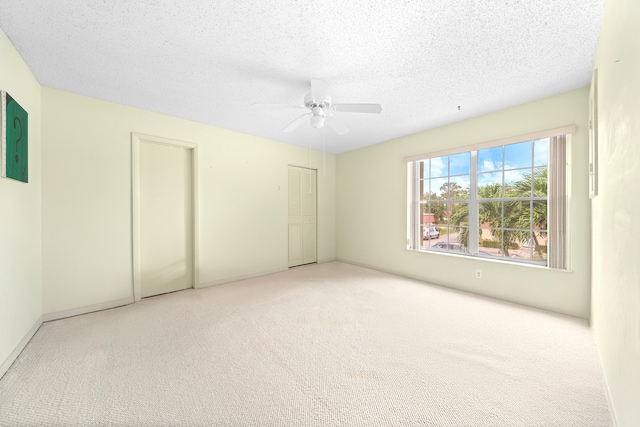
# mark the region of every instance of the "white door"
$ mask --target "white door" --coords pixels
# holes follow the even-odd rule
[[[193,165],[193,150],[188,148],[144,141],[140,142],[140,288],[142,297],[146,297],[193,287]]]
[[[317,216],[316,205],[316,170],[290,166],[288,182],[289,192],[288,224],[289,244],[289,267],[317,262],[317,231],[316,220]]]

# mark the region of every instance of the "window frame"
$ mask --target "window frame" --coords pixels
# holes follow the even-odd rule
[[[566,151],[569,151],[570,136],[575,132],[575,124],[558,128],[461,147],[410,156],[403,159],[407,164],[408,189],[407,242],[407,250],[428,253],[436,253],[540,267],[550,269],[568,270],[568,254],[564,254],[563,261],[567,259],[562,266],[550,266],[550,248],[547,249],[547,258],[543,261],[533,260],[534,249],[531,250],[529,259],[520,259],[488,255],[480,253],[479,242],[481,235],[479,220],[479,208],[481,202],[499,202],[503,204],[502,213],[504,217],[504,203],[515,201],[513,197],[506,197],[504,191],[499,199],[479,199],[478,194],[478,151],[489,148],[502,147],[503,162],[499,171],[502,177],[502,189],[505,185],[505,167],[504,160],[505,146],[530,141],[532,145],[532,162],[530,167],[512,168],[516,170],[530,170],[533,174],[537,168],[535,160],[535,140],[549,138],[547,169],[547,182],[548,188],[546,197],[535,196],[533,190],[530,196],[521,200],[528,201],[531,213],[535,202],[543,201],[547,202],[547,216],[551,217],[551,207],[550,181],[552,177],[551,168],[559,166],[552,158],[551,139],[562,135],[566,136]],[[425,182],[427,177],[421,177],[421,162],[444,156],[449,156],[470,152],[470,180],[469,191],[468,208],[469,216],[468,221],[469,235],[467,252],[426,248],[422,248],[422,206],[429,206],[429,202],[422,203],[424,192],[420,194],[422,186],[419,181]],[[564,166],[565,180],[570,176],[569,163],[565,161]],[[562,249],[566,251],[568,237],[563,233]],[[568,182],[563,206],[568,210]],[[550,222],[548,218],[546,231],[549,245],[551,241],[549,234]],[[535,232],[535,226],[532,222],[528,225],[530,232]],[[449,193],[443,203],[453,203]],[[510,231],[511,227],[506,227],[503,220],[500,229]],[[568,211],[562,220],[567,225]],[[447,170],[447,178],[451,178],[451,169]],[[454,227],[449,222],[446,227]]]

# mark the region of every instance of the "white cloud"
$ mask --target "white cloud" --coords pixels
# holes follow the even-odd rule
[[[446,171],[446,166],[443,160],[443,158],[434,158],[432,159],[431,160],[431,176],[442,176],[444,171]]]
[[[548,145],[549,139],[547,138],[542,140],[536,140],[534,147],[534,159],[535,165],[548,165]]]
[[[498,165],[491,160],[487,159],[485,159],[480,169],[482,171],[490,171],[499,169]]]
[[[468,175],[466,176],[460,176],[452,177],[451,180],[463,188],[468,188],[470,185],[470,179]]]

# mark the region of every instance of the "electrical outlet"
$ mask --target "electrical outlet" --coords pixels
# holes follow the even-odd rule
[[[475,273],[475,277],[478,279],[482,278],[482,271],[479,269],[477,269]]]

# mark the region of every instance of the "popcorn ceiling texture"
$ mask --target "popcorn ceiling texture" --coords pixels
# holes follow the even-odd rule
[[[172,0],[118,1],[13,1],[0,1],[0,24],[41,84],[56,88],[302,146],[312,143],[318,149],[321,132],[306,126],[289,135],[280,130],[302,113],[296,109],[251,107],[253,103],[301,104],[312,77],[327,80],[330,93],[335,103],[372,102],[383,104],[382,115],[342,114],[341,119],[352,131],[342,137],[326,129],[326,141],[329,152],[342,152],[589,85],[604,0],[562,0],[390,1],[378,0],[340,1],[229,0],[180,2]]]

